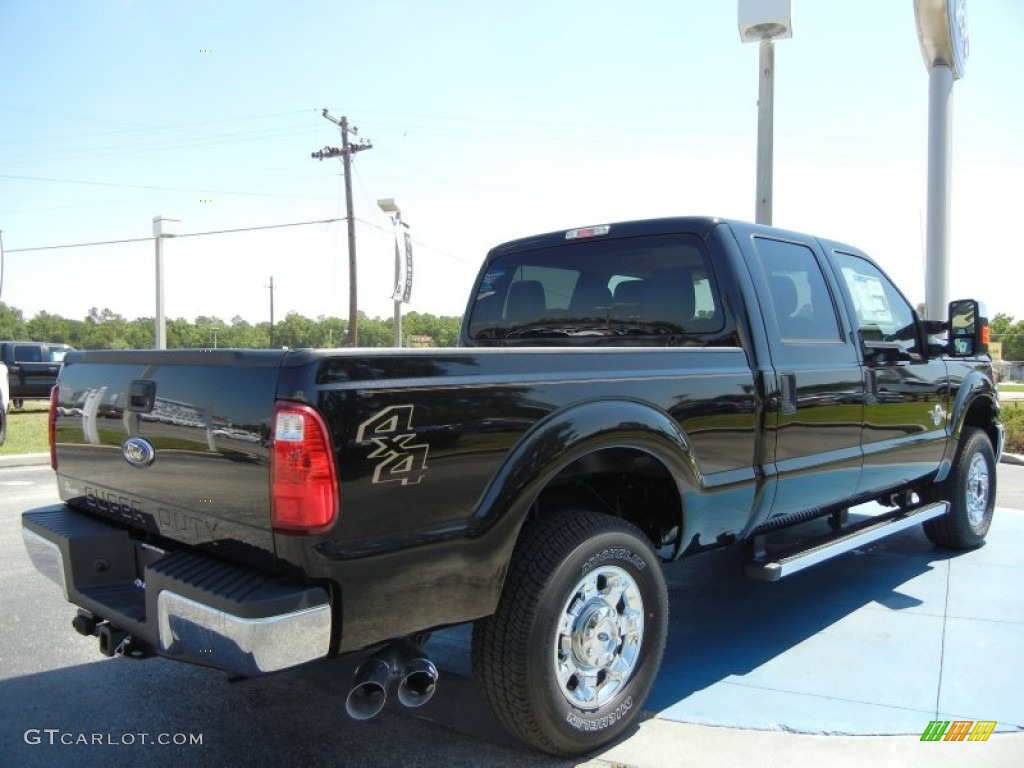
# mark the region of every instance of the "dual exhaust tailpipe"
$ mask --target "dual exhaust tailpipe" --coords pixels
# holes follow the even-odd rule
[[[406,640],[391,644],[367,659],[356,671],[352,688],[346,699],[346,710],[350,717],[359,720],[367,720],[377,715],[383,708],[386,702],[388,690],[392,681],[397,681],[397,692],[399,700],[405,707],[413,708],[421,706],[431,699],[435,691],[438,675],[437,667],[414,645]]]

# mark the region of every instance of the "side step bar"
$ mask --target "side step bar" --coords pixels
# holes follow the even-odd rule
[[[762,581],[775,581],[833,557],[945,514],[949,508],[949,502],[943,501],[920,506],[910,510],[898,510],[873,517],[850,526],[838,532],[805,542],[795,548],[777,553],[768,560],[756,560],[745,564],[744,572],[747,577]]]

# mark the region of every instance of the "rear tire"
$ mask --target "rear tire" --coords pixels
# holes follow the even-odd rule
[[[996,465],[992,445],[986,433],[976,427],[965,427],[961,435],[960,445],[950,473],[944,482],[934,487],[928,497],[951,502],[947,515],[923,523],[926,536],[937,546],[956,549],[971,549],[982,545],[993,518],[996,489]]]
[[[533,747],[556,755],[576,755],[598,748],[622,734],[639,715],[656,676],[665,645],[668,616],[667,592],[660,564],[647,539],[637,528],[619,518],[588,511],[558,513],[526,525],[516,546],[496,613],[476,623],[473,639],[473,667],[482,696],[499,722],[510,732]]]

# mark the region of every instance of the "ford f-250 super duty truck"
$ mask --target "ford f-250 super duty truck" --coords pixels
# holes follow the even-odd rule
[[[794,232],[711,218],[667,218],[574,229],[507,242],[488,253],[468,303],[459,348],[440,350],[212,350],[71,352],[52,397],[52,459],[63,504],[24,513],[23,534],[33,561],[80,609],[72,625],[109,655],[160,655],[249,677],[348,652],[366,652],[346,704],[356,718],[375,715],[392,686],[404,704],[419,705],[432,694],[438,673],[419,645],[430,630],[474,621],[472,659],[482,696],[505,727],[537,748],[566,755],[590,750],[620,735],[637,716],[655,677],[666,640],[668,595],[659,563],[728,545],[746,546],[748,576],[771,580],[914,524],[939,546],[968,549],[982,543],[992,519],[1002,429],[987,349],[985,310],[974,300],[952,302],[947,321],[923,321],[882,271],[854,247]],[[797,548],[779,550],[772,533],[818,517],[830,523]],[[848,516],[848,508],[875,499],[887,509],[874,517]]]

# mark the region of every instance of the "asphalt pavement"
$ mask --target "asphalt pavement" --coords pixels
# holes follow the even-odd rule
[[[423,708],[408,711],[390,702],[380,717],[360,724],[344,716],[344,700],[357,659],[338,659],[231,685],[219,673],[157,659],[139,662],[101,657],[94,639],[79,638],[68,626],[74,611],[32,567],[20,542],[20,512],[56,499],[45,455],[22,467],[0,460],[0,592],[6,620],[0,628],[0,765],[106,765],[115,761],[170,765],[672,766],[698,765],[979,766],[1019,766],[1024,761],[1024,603],[1016,589],[1024,576],[1024,466],[1000,465],[997,515],[985,547],[968,553],[936,550],[917,529],[855,551],[773,585],[740,579],[737,550],[725,550],[668,566],[672,615],[668,650],[643,720],[615,745],[579,760],[558,760],[523,749],[490,719],[469,676],[468,630],[462,627],[435,634],[428,646],[442,673],[437,695]],[[923,742],[920,735],[933,720],[995,721],[995,733],[985,742]],[[203,743],[174,744],[198,736]]]

